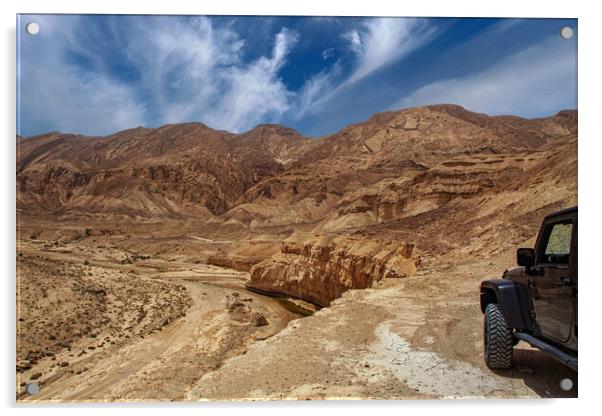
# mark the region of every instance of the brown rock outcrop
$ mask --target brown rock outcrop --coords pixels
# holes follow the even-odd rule
[[[248,288],[270,293],[292,296],[322,306],[327,306],[333,300],[341,296],[346,290],[370,288],[376,282],[388,278],[401,278],[415,274],[420,262],[413,244],[396,241],[369,240],[348,236],[319,235],[308,238],[303,235],[296,234],[284,241],[281,246],[281,252],[255,265],[251,270],[251,280],[246,284]]]

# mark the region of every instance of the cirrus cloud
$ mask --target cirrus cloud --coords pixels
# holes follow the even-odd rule
[[[352,70],[347,77],[341,80],[339,76],[341,72],[339,62],[335,63],[330,70],[322,71],[310,79],[301,91],[301,98],[303,105],[298,106],[301,110],[294,116],[298,119],[305,116],[306,112],[315,114],[356,84],[401,59],[432,39],[436,31],[435,27],[429,24],[425,19],[405,18],[372,18],[364,21],[357,28],[344,32],[341,36],[355,56]],[[312,94],[318,90],[321,94]]]
[[[573,43],[564,41],[555,36],[501,59],[483,70],[466,76],[439,80],[423,86],[394,104],[392,109],[443,103],[452,103],[461,105],[469,109],[493,115],[510,114],[520,114],[527,117],[537,117],[551,114],[561,108],[576,108],[577,76],[577,66],[576,55],[572,53]]]
[[[19,90],[20,94],[19,133],[24,134],[50,126],[54,129],[92,135],[105,134],[139,125],[156,125],[187,121],[201,121],[215,128],[239,132],[266,121],[277,121],[289,110],[292,95],[278,75],[297,39],[299,34],[284,27],[274,36],[271,54],[248,61],[243,60],[245,41],[227,24],[218,27],[208,18],[177,19],[166,17],[127,17],[127,22],[110,16],[114,37],[106,49],[97,42],[99,38],[107,39],[106,27],[89,26],[78,16],[43,16],[38,19],[43,30],[38,38],[25,38],[20,58]],[[131,79],[123,81],[108,70],[121,59],[133,74]],[[118,44],[120,51],[111,50]]]
[[[559,45],[558,24],[577,25],[576,20],[523,19],[337,18],[244,17],[64,15],[20,15],[18,29],[18,133],[26,136],[52,130],[100,135],[140,125],[154,127],[168,123],[201,121],[213,128],[241,132],[263,123],[283,123],[310,135],[327,134],[388,108],[445,102],[454,102],[479,111],[527,116],[540,115],[576,105],[576,45],[574,40]],[[33,19],[41,25],[38,36],[25,35],[24,26]],[[552,33],[557,41],[547,40]]]

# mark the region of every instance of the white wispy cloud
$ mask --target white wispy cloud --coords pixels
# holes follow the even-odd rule
[[[435,33],[435,28],[424,19],[406,18],[372,18],[366,20],[357,28],[349,30],[341,35],[356,58],[351,72],[344,80],[337,80],[334,72],[339,70],[336,64],[332,66],[330,73],[324,71],[311,78],[301,91],[300,98],[305,104],[295,107],[310,112],[317,112],[325,105],[347,89],[380,70],[398,61],[410,53],[428,42]],[[320,94],[310,94],[310,92],[317,91],[319,85]],[[302,117],[304,113],[295,114],[296,119]],[[307,101],[311,98],[311,102]]]
[[[434,33],[434,28],[428,24],[424,19],[400,18],[377,18],[366,21],[360,32],[354,31],[350,38],[351,48],[358,56],[359,60],[353,73],[346,83],[352,84],[401,58],[424,44]]]
[[[359,55],[363,54],[362,53],[362,40],[358,31],[354,29],[349,31],[342,34],[341,36],[344,40],[348,42],[348,46],[351,51]]]
[[[298,119],[308,113],[315,111],[316,103],[323,99],[324,94],[332,90],[341,71],[341,67],[337,60],[329,70],[324,70],[307,80],[296,94],[291,109],[293,118]]]
[[[268,120],[278,120],[289,108],[290,94],[277,74],[285,63],[288,54],[298,39],[298,34],[284,28],[275,36],[271,56],[262,56],[246,64],[242,59],[245,43],[231,27],[215,27],[208,18],[200,17],[192,20],[192,24],[167,20],[146,29],[146,33],[131,44],[129,49],[132,61],[138,64],[144,77],[145,89],[152,92],[160,122],[175,122],[187,120],[200,120],[213,127],[238,132],[254,127],[258,123]]]
[[[37,19],[43,29],[38,38],[27,39],[26,52],[22,57],[21,95],[22,119],[31,125],[53,126],[54,129],[89,134],[105,134],[139,125],[156,125],[187,121],[201,121],[213,127],[238,132],[249,129],[262,122],[279,120],[290,107],[292,95],[278,75],[298,37],[297,33],[283,28],[275,35],[270,55],[244,62],[243,57],[245,42],[228,24],[216,27],[209,18],[201,17],[189,20],[170,18],[129,18],[128,28],[111,26],[115,44],[120,46],[128,65],[136,69],[140,79],[124,82],[111,77],[108,67],[117,57],[111,52],[102,56],[87,36],[80,36],[80,19],[48,16]],[[78,66],[68,57],[74,53],[88,60],[88,67]],[[98,29],[87,27],[88,32]]]
[[[322,57],[325,61],[326,60],[334,56],[335,54],[335,49],[334,47],[330,47],[322,51]]]
[[[286,87],[278,75],[279,71],[284,64],[287,55],[297,40],[297,34],[284,29],[277,34],[271,58],[262,57],[243,67],[234,67],[220,75],[226,80],[226,86],[215,109],[208,109],[207,122],[234,131],[246,130],[255,127],[258,123],[270,120],[277,121],[289,110],[292,94]]]
[[[575,46],[569,41],[564,41],[557,35],[542,42],[520,51],[493,64],[485,70],[462,77],[441,80],[424,86],[398,101],[392,108],[400,108],[442,103],[455,103],[472,110],[492,114],[519,114],[536,117],[557,111],[559,107],[572,108],[576,107],[577,76],[576,55],[569,50]]]
[[[60,130],[92,135],[109,133],[117,130],[144,124],[145,107],[134,99],[128,86],[101,73],[92,73],[80,70],[69,64],[64,55],[64,47],[79,47],[73,36],[73,30],[79,21],[76,16],[59,22],[52,16],[42,16],[35,20],[40,24],[41,30],[39,35],[21,40],[30,43],[21,47],[19,82],[19,111],[20,129],[25,128],[22,124],[26,122],[32,126],[51,126],[46,128],[52,130]]]

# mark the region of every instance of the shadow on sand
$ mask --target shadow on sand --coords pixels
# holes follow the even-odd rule
[[[513,367],[509,370],[494,370],[499,376],[517,379],[522,379],[526,385],[542,398],[574,398],[578,397],[578,377],[577,372],[565,366],[547,354],[533,348],[522,342],[521,342],[514,348]],[[566,378],[570,379],[573,383],[573,388],[567,392],[560,387],[561,380]]]

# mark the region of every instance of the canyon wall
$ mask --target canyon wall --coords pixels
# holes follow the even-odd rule
[[[280,252],[252,267],[250,281],[246,284],[249,289],[275,294],[291,296],[322,306],[328,306],[330,302],[339,297],[347,290],[369,288],[375,283],[386,278],[401,278],[414,275],[420,263],[414,244],[404,242],[371,240],[349,236],[318,235],[310,236],[296,234],[283,241]]]

